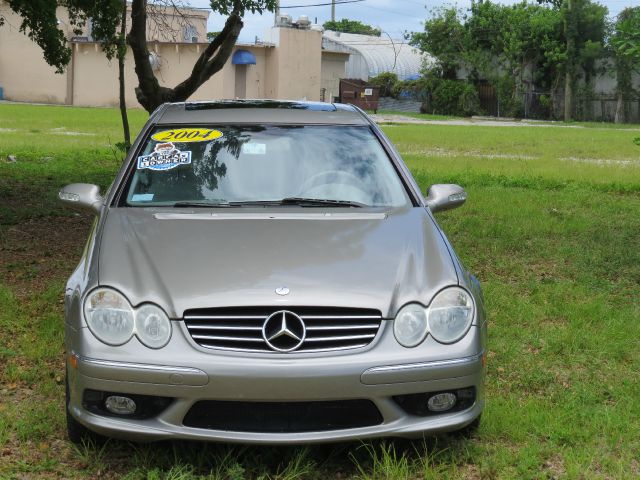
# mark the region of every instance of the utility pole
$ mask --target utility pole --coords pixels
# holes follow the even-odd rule
[[[277,26],[277,21],[278,17],[280,14],[280,0],[276,0],[274,14],[274,26]]]
[[[332,0],[331,13],[331,21],[334,22],[335,22],[335,10],[336,0]]]

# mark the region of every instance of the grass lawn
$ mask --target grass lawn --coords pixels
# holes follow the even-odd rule
[[[478,433],[468,440],[446,435],[422,442],[382,441],[308,447],[249,447],[187,443],[140,445],[111,441],[104,447],[71,447],[64,434],[64,370],[62,296],[64,282],[81,253],[92,218],[62,209],[55,201],[59,186],[80,180],[108,186],[122,155],[111,145],[120,140],[119,118],[116,110],[4,105],[0,108],[0,478],[124,478],[137,479],[244,478],[313,479],[336,478],[500,478],[639,478],[640,470],[640,148],[632,143],[638,131],[601,128],[495,127],[427,125],[388,125],[386,130],[425,191],[431,183],[457,182],[469,191],[468,205],[437,217],[463,261],[483,282],[490,322],[488,404]],[[132,111],[134,131],[143,124],[146,114]],[[7,155],[16,155],[17,163],[5,162]]]
[[[412,112],[408,112],[389,110],[379,110],[377,114],[384,115],[399,115],[411,117],[420,119],[425,120],[446,120],[459,119],[464,118],[449,115],[431,114],[425,114]],[[370,115],[374,111],[367,111]]]

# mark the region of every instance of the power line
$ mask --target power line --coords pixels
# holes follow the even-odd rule
[[[410,14],[397,11],[389,10],[377,7],[375,7],[368,5],[364,5],[361,7],[376,10],[396,15],[404,16],[409,17],[416,18],[416,14]]]
[[[280,6],[280,9],[284,9],[286,8],[290,9],[295,8],[304,8],[311,7],[328,6],[333,4],[333,1],[328,3],[309,4],[305,5],[294,5]],[[339,0],[335,2],[335,5],[364,2],[366,0]]]

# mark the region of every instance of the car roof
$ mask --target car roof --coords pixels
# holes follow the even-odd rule
[[[182,102],[164,104],[158,111],[154,123],[163,125],[190,124],[298,124],[323,125],[369,125],[366,116],[353,106],[348,104],[296,101],[270,100],[224,100],[222,101]]]

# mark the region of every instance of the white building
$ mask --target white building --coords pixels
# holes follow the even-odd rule
[[[323,37],[323,50],[339,51],[351,54],[346,67],[346,78],[355,78],[365,80],[385,72],[395,72],[400,80],[407,80],[419,78],[425,56],[420,51],[408,44],[406,39],[394,39],[383,36],[372,36],[329,31],[325,31]]]

